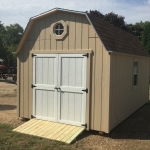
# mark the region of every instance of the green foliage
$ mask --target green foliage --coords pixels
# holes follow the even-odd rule
[[[113,13],[115,12],[111,12],[109,13],[104,15],[98,11],[96,10],[90,10],[89,12],[87,11],[85,12],[89,13],[89,14],[102,19],[107,22],[116,26],[123,29],[126,29],[125,23],[124,19],[126,19],[122,16],[118,16],[120,15]]]
[[[0,58],[4,59],[9,58],[10,58],[15,61],[16,61],[16,56],[11,53],[14,52],[15,52],[22,36],[24,31],[22,27],[18,24],[17,23],[12,25],[11,23],[10,26],[3,26],[5,25],[1,23],[1,20],[0,22]]]
[[[41,149],[45,150],[48,149],[57,150],[61,149],[62,150],[71,149],[71,146],[69,145],[63,144],[65,143],[50,140],[38,137],[22,134],[15,132],[11,131],[13,130],[13,127],[9,125],[0,123],[0,150],[34,150]]]
[[[103,20],[110,23],[110,24],[114,24],[113,25],[118,27],[121,28],[125,28],[125,20],[124,22],[125,17],[121,16],[118,16],[120,15],[113,13],[115,12],[111,12],[109,13],[104,15],[104,19]]]
[[[145,47],[149,53],[150,55],[150,22],[147,22],[144,26],[144,28],[142,36],[142,42]]]

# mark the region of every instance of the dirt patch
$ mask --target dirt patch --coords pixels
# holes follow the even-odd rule
[[[112,130],[110,134],[106,134],[102,135],[95,131],[86,131],[77,138],[69,147],[71,149],[79,149],[104,150],[149,150],[150,148],[150,103],[147,103],[136,112],[123,122],[114,129]],[[0,81],[0,123],[4,123],[12,125],[13,127],[17,127],[24,122],[17,118],[17,106],[16,108],[17,100],[16,96],[17,92],[17,85],[10,82],[5,82],[1,80]]]
[[[17,97],[16,99],[17,91],[17,85],[12,82],[14,81],[10,80],[6,81],[4,80],[0,80],[0,121],[1,123],[5,123],[15,126],[17,126],[23,123],[24,122],[19,119],[18,120],[17,113]]]

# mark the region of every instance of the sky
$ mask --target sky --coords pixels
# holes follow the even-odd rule
[[[79,11],[99,10],[103,15],[104,14],[112,12],[125,17],[125,21],[128,25],[130,23],[134,24],[141,21],[145,22],[146,21],[150,21],[150,0],[0,0],[0,21],[6,26],[12,24],[18,23],[19,24],[25,29],[26,26],[30,18],[34,16],[52,9],[57,7],[67,9]]]

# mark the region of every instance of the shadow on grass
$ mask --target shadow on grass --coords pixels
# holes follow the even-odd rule
[[[18,106],[14,105],[1,105],[0,103],[0,111],[11,110],[17,109],[15,108]]]

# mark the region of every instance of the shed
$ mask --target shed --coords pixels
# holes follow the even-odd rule
[[[58,8],[56,8],[31,18],[30,19],[16,52],[17,54],[17,64],[18,68],[17,77],[18,95],[17,93],[18,104],[17,102],[18,117],[27,118],[34,118],[51,121],[80,126],[86,126],[87,130],[95,130],[107,133],[129,116],[149,100],[149,56],[137,37],[123,30],[90,15],[86,13]]]

